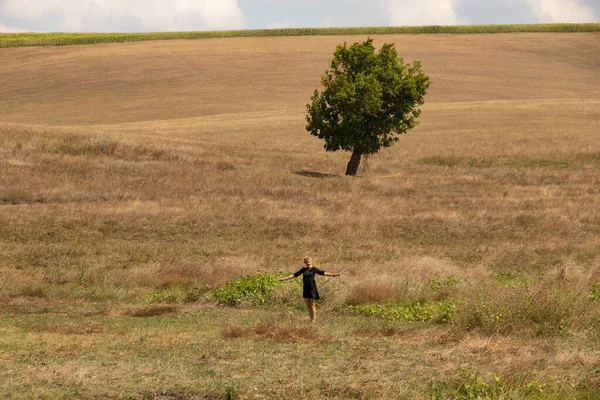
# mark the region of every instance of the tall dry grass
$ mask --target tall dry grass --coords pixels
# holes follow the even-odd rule
[[[299,268],[303,255],[312,253],[323,269],[343,272],[343,282],[324,280],[329,296],[325,310],[341,304],[451,300],[459,302],[457,325],[462,329],[505,334],[525,329],[537,334],[567,331],[593,332],[596,307],[587,297],[593,283],[600,280],[596,237],[598,233],[597,181],[599,164],[593,156],[584,158],[564,147],[560,165],[496,162],[492,151],[481,149],[479,158],[492,160],[488,163],[445,164],[441,158],[421,162],[425,149],[400,162],[384,155],[356,180],[336,174],[331,161],[343,164],[342,156],[323,154],[312,155],[308,170],[330,175],[305,176],[307,151],[284,142],[263,148],[212,139],[180,143],[180,139],[122,137],[118,132],[96,137],[57,128],[45,129],[3,126],[4,181],[2,238],[6,256],[1,269],[4,296],[19,296],[161,302],[195,301],[233,278],[265,271],[290,273]],[[542,147],[507,156],[517,160],[557,160]],[[517,288],[503,286],[497,277],[523,276]],[[453,278],[456,284],[430,291],[432,282]],[[550,282],[548,277],[559,276],[565,285]],[[389,174],[387,169],[395,163],[400,174]],[[547,139],[545,132],[540,132],[540,142]]]
[[[145,138],[105,132],[102,136],[76,135],[72,131],[2,126],[2,231],[4,255],[2,272],[12,285],[2,290],[18,293],[20,280],[55,286],[81,284],[85,285],[130,288],[137,286],[160,287],[189,281],[214,287],[231,277],[258,271],[295,271],[304,253],[312,253],[328,270],[344,272],[348,279],[382,276],[401,277],[423,271],[450,270],[461,276],[484,270],[488,275],[519,270],[534,275],[553,272],[565,265],[581,274],[592,274],[598,267],[598,161],[593,129],[581,131],[578,140],[586,146],[561,146],[559,155],[549,153],[544,144],[551,140],[545,130],[529,131],[526,140],[534,144],[536,131],[540,146],[528,146],[510,153],[519,163],[493,162],[497,148],[480,148],[479,157],[489,157],[490,163],[450,165],[424,157],[438,150],[435,135],[427,135],[419,145],[417,135],[370,161],[362,177],[353,180],[336,174],[346,155],[318,152],[318,143],[276,139],[258,145],[215,138],[186,139]],[[459,134],[445,137],[446,150],[465,141]],[[320,178],[301,175],[306,170],[335,175]],[[556,161],[559,166],[530,163],[540,159]],[[407,146],[414,150],[408,157]]]

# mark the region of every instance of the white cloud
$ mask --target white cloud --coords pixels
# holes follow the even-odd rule
[[[583,4],[578,0],[525,0],[541,22],[553,23],[564,22],[576,23],[591,22],[597,22],[599,18],[592,7]]]
[[[387,11],[390,24],[395,25],[441,25],[464,24],[468,22],[458,17],[456,10],[461,0],[383,0],[384,9]]]
[[[275,21],[267,24],[265,28],[268,29],[276,29],[281,28],[279,29],[288,28],[292,28],[296,27],[296,20],[294,19],[285,19],[287,20]]]
[[[1,24],[0,25],[0,33],[15,33],[26,32],[26,30],[9,26],[8,26]]]
[[[13,21],[20,21],[22,26],[43,26],[45,30],[60,31],[116,31],[141,30],[159,31],[245,28],[246,19],[237,0],[4,0],[0,5],[0,15]]]
[[[334,25],[334,19],[332,15],[328,15],[321,18],[318,23],[318,26],[323,27],[333,27]]]
[[[600,22],[600,0],[62,0],[0,0],[0,31],[8,32],[31,31],[43,32],[58,31],[106,32],[171,31],[255,28],[275,28],[311,26],[444,25],[451,24],[487,23],[491,20],[497,23],[574,22]]]

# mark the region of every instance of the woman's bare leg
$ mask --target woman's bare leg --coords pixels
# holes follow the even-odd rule
[[[305,298],[305,300],[308,310],[311,322],[314,322],[316,319],[316,307],[313,298]]]

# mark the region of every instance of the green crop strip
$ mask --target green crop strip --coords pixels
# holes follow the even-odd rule
[[[261,29],[251,30],[203,31],[179,32],[135,33],[0,33],[0,48],[31,46],[56,46],[130,42],[141,41],[183,39],[196,39],[238,37],[274,37],[299,36],[352,35],[405,34],[467,34],[490,33],[543,32],[600,32],[600,23],[582,23],[580,24],[533,24],[432,26],[377,27],[318,28]]]

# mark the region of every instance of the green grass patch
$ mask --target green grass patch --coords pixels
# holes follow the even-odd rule
[[[589,299],[592,301],[596,302],[600,301],[600,282],[594,282],[591,286],[591,288],[589,294]]]
[[[0,33],[0,47],[47,46],[82,45],[104,43],[115,43],[158,40],[218,38],[235,37],[274,37],[299,36],[352,35],[398,34],[464,34],[487,33],[540,32],[595,32],[600,31],[600,23],[582,23],[578,24],[518,24],[496,25],[415,26],[377,27],[314,28],[261,29],[253,30],[197,31],[183,32],[114,33]]]
[[[522,272],[504,271],[506,272],[499,272],[493,276],[493,279],[501,285],[505,287],[512,287],[522,285],[532,281]]]
[[[427,286],[432,292],[436,292],[442,289],[454,286],[458,283],[458,279],[452,275],[447,277],[434,277],[430,279]]]
[[[497,375],[493,375],[489,377],[482,377],[478,375],[476,371],[468,370],[461,370],[457,376],[452,379],[445,381],[432,381],[429,388],[430,398],[440,400],[450,398],[463,400],[498,399],[502,396],[505,390],[501,381],[501,377]]]
[[[558,385],[546,382],[538,377],[534,377],[527,373],[512,373],[507,374],[495,373],[482,374],[472,369],[459,369],[455,376],[445,380],[433,380],[429,383],[428,394],[430,399],[435,400],[451,399],[462,400],[469,400],[534,399],[538,400],[547,399],[575,399],[579,400],[596,399],[599,393],[593,379],[585,379],[577,384],[567,385]]]
[[[182,301],[182,294],[177,291],[171,290],[164,290],[160,291],[155,291],[148,294],[144,297],[145,302],[150,304],[157,303],[177,303]]]
[[[456,308],[455,303],[448,300],[437,302],[431,302],[413,301],[405,303],[390,302],[382,304],[378,303],[369,303],[357,305],[344,305],[338,306],[339,310],[347,312],[356,313],[369,316],[376,316],[390,321],[399,320],[404,320],[410,322],[424,322],[447,323],[451,321],[454,315]]]
[[[448,380],[440,380],[432,381],[429,386],[430,399],[446,399],[450,398],[459,400],[502,399],[506,398],[515,399],[536,399],[549,398],[550,393],[549,386],[545,383],[535,379],[528,379],[524,376],[518,376],[504,377],[499,374],[490,374],[483,376],[476,371],[468,369],[463,369],[458,372],[456,376]]]

